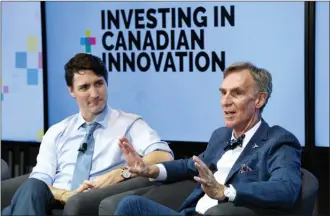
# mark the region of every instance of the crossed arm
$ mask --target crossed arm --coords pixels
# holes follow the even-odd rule
[[[73,191],[61,189],[56,188],[51,185],[48,185],[55,199],[63,203],[66,203],[69,198],[75,194],[90,190],[90,189],[101,188],[106,186],[115,184],[121,182],[125,180],[122,176],[121,173],[122,169],[115,169],[103,175],[99,176],[93,180],[86,180],[77,190]],[[149,165],[165,161],[169,161],[173,159],[172,155],[170,153],[163,151],[154,151],[149,153],[142,158],[140,156],[140,158],[145,164]],[[136,174],[132,173],[131,179],[137,176]],[[121,142],[128,139],[122,137]],[[130,161],[130,163],[134,163],[136,161]]]

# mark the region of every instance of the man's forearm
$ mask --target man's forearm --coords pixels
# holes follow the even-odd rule
[[[152,152],[151,152],[142,158],[145,164],[147,165],[151,165],[162,162],[169,161],[173,160],[173,158],[171,154],[167,152],[163,151],[154,151]]]
[[[161,151],[154,151],[152,152],[151,152],[142,158],[142,159],[147,166],[149,166],[148,171],[148,175],[149,173],[152,177],[150,178],[156,177],[154,178],[158,177],[159,173],[159,170],[157,166],[153,164],[155,164],[161,162],[173,160],[173,158],[171,154],[167,152]],[[110,171],[108,174],[114,178],[115,178],[115,181],[112,183],[116,183],[121,182],[125,180],[125,178],[121,176],[121,168]],[[130,178],[134,178],[138,175],[133,173],[132,173]]]

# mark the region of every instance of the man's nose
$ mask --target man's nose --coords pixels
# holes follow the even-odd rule
[[[223,95],[221,101],[222,106],[223,106],[227,107],[232,105],[232,100],[230,96],[231,95]]]
[[[94,87],[91,88],[90,96],[94,98],[97,98],[99,95],[98,89]]]

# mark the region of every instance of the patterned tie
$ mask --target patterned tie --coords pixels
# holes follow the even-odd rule
[[[84,180],[88,180],[90,175],[90,171],[92,166],[92,160],[94,149],[94,142],[93,133],[96,128],[98,124],[98,123],[94,122],[90,124],[85,123],[83,126],[86,128],[86,132],[87,132],[82,143],[82,148],[86,148],[78,152],[77,160],[75,166],[73,177],[72,179],[71,190],[75,190],[79,188],[79,187],[83,182]],[[86,147],[87,144],[87,149]]]

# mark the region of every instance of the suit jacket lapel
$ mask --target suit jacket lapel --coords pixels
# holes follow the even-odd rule
[[[225,152],[224,149],[228,143],[228,142],[231,138],[232,134],[232,130],[228,130],[224,135],[222,140],[220,141],[220,145],[217,146],[220,146],[216,149],[219,151],[216,151],[210,165],[210,169],[214,174],[217,170],[217,164],[218,162]]]
[[[246,164],[247,160],[248,161],[255,151],[258,151],[266,139],[267,131],[269,127],[267,123],[262,119],[261,125],[252,137],[249,142],[245,147],[243,151],[239,157],[236,161],[234,165],[230,171],[226,179],[225,184],[227,184],[231,177],[241,168],[242,164]],[[256,144],[258,145],[258,148],[254,148],[255,143]]]

